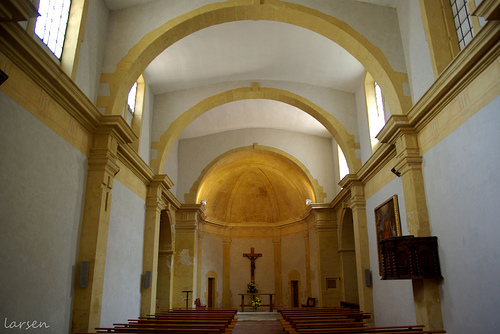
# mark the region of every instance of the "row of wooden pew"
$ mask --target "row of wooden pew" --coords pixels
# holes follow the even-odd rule
[[[116,323],[110,328],[96,328],[96,333],[158,333],[181,334],[230,334],[235,325],[237,318],[235,318],[237,311],[236,309],[185,309],[181,310],[171,310],[150,315],[136,319],[129,319],[127,323]]]
[[[282,317],[279,319],[285,332],[289,334],[365,334],[377,333],[398,334],[428,334],[447,333],[442,330],[431,331],[424,330],[424,326],[418,325],[406,326],[374,327],[366,325],[365,320],[371,319],[371,314],[361,312],[357,310],[346,308],[306,308],[296,309],[283,309],[279,310]]]

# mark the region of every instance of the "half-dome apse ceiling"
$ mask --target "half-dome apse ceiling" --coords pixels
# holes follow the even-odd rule
[[[312,184],[305,172],[296,164],[286,157],[273,152],[256,149],[249,149],[232,153],[218,161],[207,173],[200,185],[197,198],[198,203],[203,200],[207,201],[205,213],[208,221],[225,225],[252,224],[281,224],[298,220],[306,210],[306,199],[310,199],[315,203],[315,196]]]

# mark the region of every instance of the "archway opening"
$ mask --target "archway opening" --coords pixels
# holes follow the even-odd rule
[[[343,278],[343,301],[349,304],[355,305],[359,305],[358,285],[356,263],[355,249],[354,232],[352,209],[346,208],[343,213],[341,224],[341,245],[340,249],[341,255],[341,262]]]

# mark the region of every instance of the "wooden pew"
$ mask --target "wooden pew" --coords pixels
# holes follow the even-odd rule
[[[315,310],[307,309],[283,309],[279,311],[283,317],[279,319],[285,331],[291,334],[326,334],[330,333],[335,334],[362,334],[377,333],[400,334],[428,334],[447,333],[443,330],[429,331],[424,331],[422,325],[399,326],[377,327],[369,327],[363,322],[369,315],[354,309],[340,308],[324,308]]]
[[[234,327],[236,320],[235,316],[237,312],[235,309],[209,310],[204,309],[192,310],[187,310],[170,310],[161,312],[136,319],[129,319],[127,323],[116,323],[113,327],[107,328],[101,327],[96,329],[96,333],[159,333],[182,334],[229,334]]]

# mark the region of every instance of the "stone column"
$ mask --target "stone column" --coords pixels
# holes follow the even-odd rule
[[[230,254],[231,242],[232,240],[229,234],[223,237],[223,290],[222,307],[227,308],[231,307],[230,298]]]
[[[419,153],[418,138],[413,129],[407,128],[401,128],[397,131],[395,142],[397,158],[396,170],[401,173],[405,203],[407,222],[409,233],[417,237],[426,237],[431,235],[430,226],[427,209],[422,170],[422,158]],[[425,326],[426,330],[439,330],[443,329],[443,325],[439,287],[439,281],[435,279],[424,279],[422,280],[412,280],[413,286],[414,301],[417,323]]]
[[[368,248],[369,241],[367,227],[366,203],[364,193],[364,186],[355,174],[349,174],[340,183],[341,187],[350,189],[350,197],[348,204],[352,211],[353,217],[354,236],[356,263],[358,290],[360,309],[364,312],[373,313],[373,291],[372,287],[367,287],[365,283],[365,270],[370,270],[369,246]]]
[[[312,204],[312,211],[315,216],[315,229],[317,242],[318,256],[318,275],[320,295],[319,298],[319,306],[326,307],[336,307],[340,306],[340,300],[341,296],[340,289],[327,289],[327,278],[339,279],[340,275],[340,257],[338,249],[337,224],[335,220],[335,214],[332,209],[325,205],[317,204]]]
[[[158,266],[159,245],[161,212],[166,208],[168,204],[165,200],[164,194],[173,184],[166,175],[156,175],[153,181],[148,188],[146,203],[146,210],[143,255],[143,277],[141,288],[141,316],[152,314],[156,311],[156,298],[157,288]],[[148,289],[145,287],[144,280],[147,271],[150,271],[150,280]]]
[[[118,145],[132,142],[133,133],[121,116],[103,116],[101,124],[96,131],[93,138],[93,143],[88,160],[89,166],[87,178],[83,218],[80,237],[76,280],[73,305],[72,333],[83,332],[93,332],[100,324],[105,265],[111,200],[111,191],[115,175],[119,172],[118,161]],[[81,261],[89,262],[88,279],[87,287],[80,287]]]
[[[173,281],[171,293],[172,308],[186,308],[186,293],[182,291],[192,291],[189,295],[188,307],[193,307],[196,292],[197,264],[196,266],[198,249],[197,250],[198,232],[198,215],[202,213],[201,209],[201,204],[184,204],[176,213],[175,238],[175,248],[173,266],[174,266],[173,275]]]
[[[274,305],[277,307],[283,307],[282,284],[282,270],[281,247],[281,238],[279,229],[275,229],[274,232],[273,242],[274,248],[274,259],[275,281],[275,296]]]

